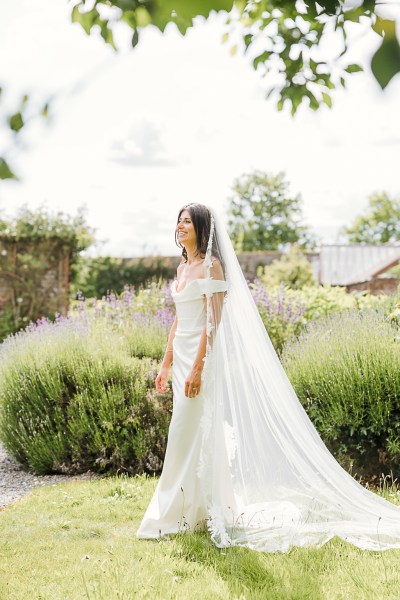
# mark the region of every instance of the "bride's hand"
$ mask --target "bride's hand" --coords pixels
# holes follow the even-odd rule
[[[155,386],[157,391],[163,393],[167,392],[170,388],[164,385],[168,377],[169,371],[169,369],[163,368],[161,368],[155,380]]]
[[[194,365],[188,376],[185,381],[185,396],[192,398],[196,396],[200,393],[202,368],[201,366]]]

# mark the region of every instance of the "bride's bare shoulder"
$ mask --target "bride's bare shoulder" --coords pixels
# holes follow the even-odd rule
[[[215,279],[224,279],[224,274],[221,262],[216,256],[212,255],[211,258],[211,268],[210,266],[211,276]]]
[[[177,268],[177,276],[179,280],[180,275],[183,270],[185,263],[185,261],[183,257],[182,256],[181,261]]]

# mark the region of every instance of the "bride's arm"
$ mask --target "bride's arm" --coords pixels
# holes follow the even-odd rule
[[[210,299],[210,306],[211,324],[213,327],[209,335],[210,339],[210,345],[213,346],[213,341],[217,332],[218,326],[221,320],[225,294],[224,292],[213,292]],[[212,265],[210,270],[213,281],[224,281],[224,273],[220,261],[213,257],[212,260]]]
[[[224,292],[214,292],[210,297],[212,319],[214,327],[210,336],[210,341],[211,345],[222,316],[222,311],[224,303]],[[204,358],[206,354],[207,332],[207,328],[205,325],[200,340],[198,350],[193,367],[204,367]],[[220,261],[213,257],[212,261],[211,274],[213,280],[224,280],[224,275]],[[205,303],[207,300],[205,297]]]
[[[178,322],[177,315],[174,320],[169,333],[167,345],[161,367],[155,381],[156,390],[160,392],[165,392],[170,389],[164,385],[169,375],[169,371],[172,364],[173,358],[173,342]]]
[[[188,397],[193,397],[198,394],[192,392],[193,388],[197,389],[197,393],[200,391],[201,381],[201,377],[204,366],[204,359],[206,354],[207,342],[207,325],[203,329],[200,339],[197,353],[191,370],[185,382],[185,395]],[[221,319],[224,300],[224,292],[216,292],[212,294],[210,301],[211,303],[211,310],[213,325],[214,327],[210,336],[210,345],[212,346],[216,331]],[[214,280],[224,280],[222,267],[220,263],[217,259],[213,259],[212,270],[212,276]]]

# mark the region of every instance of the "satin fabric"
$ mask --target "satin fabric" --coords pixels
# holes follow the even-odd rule
[[[162,473],[153,496],[137,532],[137,538],[157,538],[163,535],[190,529],[196,531],[206,526],[207,508],[200,479],[197,473],[202,441],[200,423],[204,407],[204,392],[202,386],[199,394],[193,398],[185,397],[185,381],[192,367],[199,347],[200,339],[206,323],[205,293],[211,291],[224,291],[227,284],[223,281],[212,281],[205,279],[193,279],[179,293],[176,288],[176,281],[172,282],[171,291],[176,307],[178,323],[173,342],[172,386],[173,392],[173,411],[169,429],[167,448]]]

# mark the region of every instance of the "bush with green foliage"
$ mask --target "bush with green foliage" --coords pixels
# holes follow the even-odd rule
[[[398,327],[388,318],[383,310],[372,309],[361,311],[353,309],[316,319],[309,323],[297,340],[293,339],[286,345],[282,354],[283,365],[300,400],[323,439],[346,467],[352,467],[359,475],[393,471],[397,477],[400,473],[400,337]]]
[[[67,259],[72,282],[77,275],[79,254],[93,242],[93,232],[86,223],[82,208],[74,218],[61,212],[51,214],[42,208],[33,211],[23,205],[14,218],[8,219],[0,216],[0,282],[6,289],[6,298],[0,308],[0,340],[8,335],[24,327],[32,320],[45,316],[53,315],[65,306],[68,282],[61,284],[57,281],[60,265]],[[49,284],[49,277],[55,279],[54,283]]]
[[[293,294],[289,295],[289,290],[283,285],[269,289],[257,280],[249,284],[252,295],[257,306],[258,310],[275,350],[280,354],[286,341],[295,335],[299,334],[303,327],[305,322],[305,314],[307,307],[299,296]]]
[[[127,263],[126,259],[113,257],[80,257],[79,262],[79,271],[71,286],[71,292],[75,296],[79,290],[86,297],[104,297],[108,292],[113,292],[118,294],[122,292],[126,285],[137,287],[146,284],[151,280],[172,279],[176,272],[176,268],[172,268],[165,264],[163,257],[142,257],[138,259],[132,264]]]
[[[132,296],[127,289],[124,297],[111,296],[103,300],[79,301],[69,318],[58,317],[54,324],[45,319],[10,337],[0,347],[0,438],[10,453],[22,463],[38,473],[61,472],[80,472],[88,469],[100,471],[159,472],[162,466],[172,405],[172,393],[157,394],[154,387],[158,363],[165,350],[168,328],[156,307],[151,315],[135,313]]]
[[[388,313],[394,307],[395,299],[384,295],[374,296],[370,294],[348,293],[343,287],[324,285],[311,285],[305,286],[301,289],[291,289],[283,284],[269,287],[256,279],[250,286],[251,291],[262,319],[276,351],[280,353],[288,340],[293,336],[298,336],[307,323],[318,317],[331,314],[353,308],[362,309],[380,307]]]
[[[307,285],[315,285],[316,283],[313,273],[311,264],[302,251],[294,244],[290,249],[288,253],[282,255],[279,259],[275,259],[270,265],[258,267],[257,272],[257,277],[264,286],[268,287],[274,287],[283,284],[292,289],[300,289]]]

